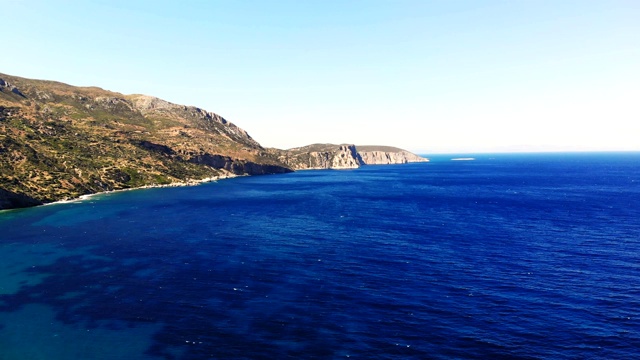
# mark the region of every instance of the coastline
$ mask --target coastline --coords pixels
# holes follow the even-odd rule
[[[112,190],[97,192],[96,193],[84,194],[74,198],[68,198],[45,203],[38,205],[29,207],[4,209],[0,209],[0,214],[6,212],[30,208],[34,208],[53,205],[80,202],[87,200],[100,195],[111,194],[120,192],[159,188],[161,188],[195,186],[211,182],[245,176],[252,176],[247,174],[240,175],[229,172],[224,173],[226,174],[196,180],[190,179],[186,181],[170,183],[171,184],[152,184],[136,187]],[[315,170],[330,170],[325,168],[307,168],[296,170],[294,171]],[[338,168],[331,168],[329,169],[344,170],[354,169],[356,168],[343,167]]]
[[[0,209],[0,214],[9,211],[28,208],[61,204],[79,202],[87,200],[100,195],[110,194],[120,192],[147,189],[173,187],[196,186],[205,183],[244,176],[252,176],[248,174],[239,175],[228,171],[222,170],[226,172],[221,175],[199,179],[190,179],[183,181],[166,184],[151,184],[135,187],[112,190],[97,192],[88,194],[84,194],[74,198],[66,198],[33,206],[16,208]],[[343,166],[326,168],[322,167],[311,167],[300,169],[296,169],[293,171],[322,170],[338,170],[340,171],[358,169],[359,167]],[[393,163],[391,164],[369,164],[372,165],[403,165],[399,163]]]
[[[186,181],[167,184],[152,184],[136,187],[121,189],[105,191],[81,195],[79,197],[59,200],[42,204],[35,207],[78,202],[84,201],[100,195],[111,194],[119,192],[131,191],[147,189],[160,188],[176,187],[197,186],[205,183],[216,182],[219,180],[229,179],[248,175],[237,175],[229,172],[227,174],[195,180],[190,179]],[[17,209],[2,209],[0,212],[15,210]]]

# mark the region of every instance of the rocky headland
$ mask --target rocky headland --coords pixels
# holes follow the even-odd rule
[[[355,168],[367,164],[393,164],[427,160],[401,149],[391,147],[319,144],[286,150],[264,148],[245,131],[217,114],[192,106],[179,105],[147,95],[126,95],[93,87],[77,87],[53,81],[33,80],[0,73],[0,209],[27,207],[102,192],[153,186],[167,186],[197,183],[201,181],[234,176],[282,173],[305,169],[336,169]]]
[[[366,164],[402,164],[414,162],[428,162],[429,160],[405,150],[399,148],[387,146],[367,145],[358,145],[357,148],[362,161]]]
[[[349,144],[314,144],[306,146],[286,150],[269,149],[279,160],[295,170],[318,169],[348,169],[357,168],[364,165],[397,164],[403,164],[413,162],[428,162],[429,160],[402,149],[388,146],[365,146]]]
[[[318,169],[343,169],[356,168],[364,164],[355,146],[356,145],[343,144],[339,145],[331,144],[314,144],[306,146],[286,150],[271,149],[280,161],[286,164],[291,168],[295,170]]]

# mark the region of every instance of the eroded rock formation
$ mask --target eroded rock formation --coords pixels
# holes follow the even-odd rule
[[[415,162],[428,162],[429,160],[405,150],[398,148],[386,146],[362,146],[360,145],[356,147],[362,159],[365,164],[401,164]]]

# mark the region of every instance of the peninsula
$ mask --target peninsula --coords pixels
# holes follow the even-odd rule
[[[95,87],[77,87],[58,82],[28,79],[0,73],[0,209],[25,207],[74,198],[94,193],[150,186],[165,186],[197,183],[201,181],[235,176],[282,173],[306,169],[335,169],[354,168],[368,164],[394,164],[429,160],[398,148],[382,146],[356,146],[352,144],[317,144],[286,150],[263,147],[245,131],[217,114],[192,106],[180,105],[146,95],[125,95]]]

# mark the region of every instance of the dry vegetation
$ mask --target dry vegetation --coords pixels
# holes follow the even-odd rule
[[[0,189],[10,193],[22,194],[39,201],[46,202],[75,197],[84,194],[149,185],[182,182],[218,176],[230,172],[238,174],[251,173],[285,172],[290,170],[266,151],[243,130],[219,116],[198,108],[178,105],[143,95],[124,95],[94,87],[75,87],[56,82],[32,80],[0,74],[0,180]]]

